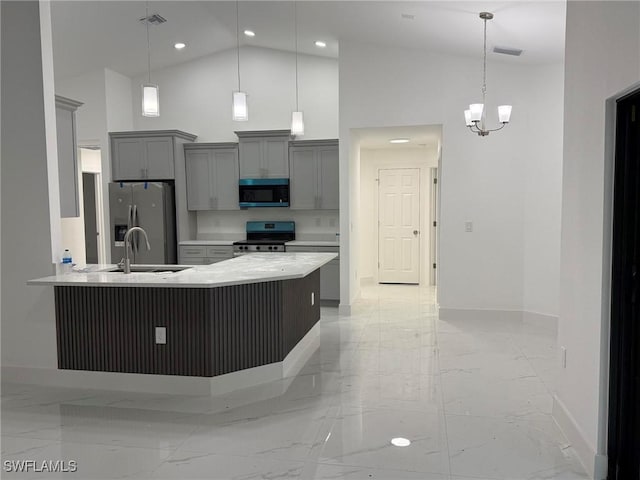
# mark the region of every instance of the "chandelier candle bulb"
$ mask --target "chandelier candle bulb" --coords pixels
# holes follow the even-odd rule
[[[466,110],[464,111],[466,126],[472,126],[473,123],[471,119],[471,110]]]
[[[510,121],[510,117],[512,109],[512,105],[502,105],[498,107],[498,111],[499,121],[502,123],[507,123]]]
[[[471,104],[470,107],[470,113],[471,121],[473,122],[477,122],[481,121],[484,107],[484,104],[480,103],[476,104]]]

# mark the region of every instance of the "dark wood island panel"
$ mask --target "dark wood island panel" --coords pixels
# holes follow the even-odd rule
[[[304,278],[209,288],[100,287],[94,286],[55,286],[58,368],[63,369],[210,377],[282,361],[320,318],[319,296],[320,282],[319,269]],[[166,327],[166,344],[156,344],[155,327]],[[312,291],[316,301],[311,305]]]

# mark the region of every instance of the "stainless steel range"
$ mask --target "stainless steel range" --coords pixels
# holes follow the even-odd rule
[[[295,222],[291,221],[280,222],[276,221],[269,222],[255,221],[250,221],[246,223],[246,240],[234,242],[234,256],[258,252],[285,252],[285,242],[295,240]]]

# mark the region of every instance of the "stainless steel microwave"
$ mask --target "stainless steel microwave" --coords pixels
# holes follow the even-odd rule
[[[239,179],[239,204],[240,208],[268,207],[289,207],[289,178],[261,178],[259,179]]]

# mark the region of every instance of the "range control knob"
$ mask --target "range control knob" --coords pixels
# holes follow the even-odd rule
[[[261,247],[260,246],[256,246],[256,250],[260,250]]]

